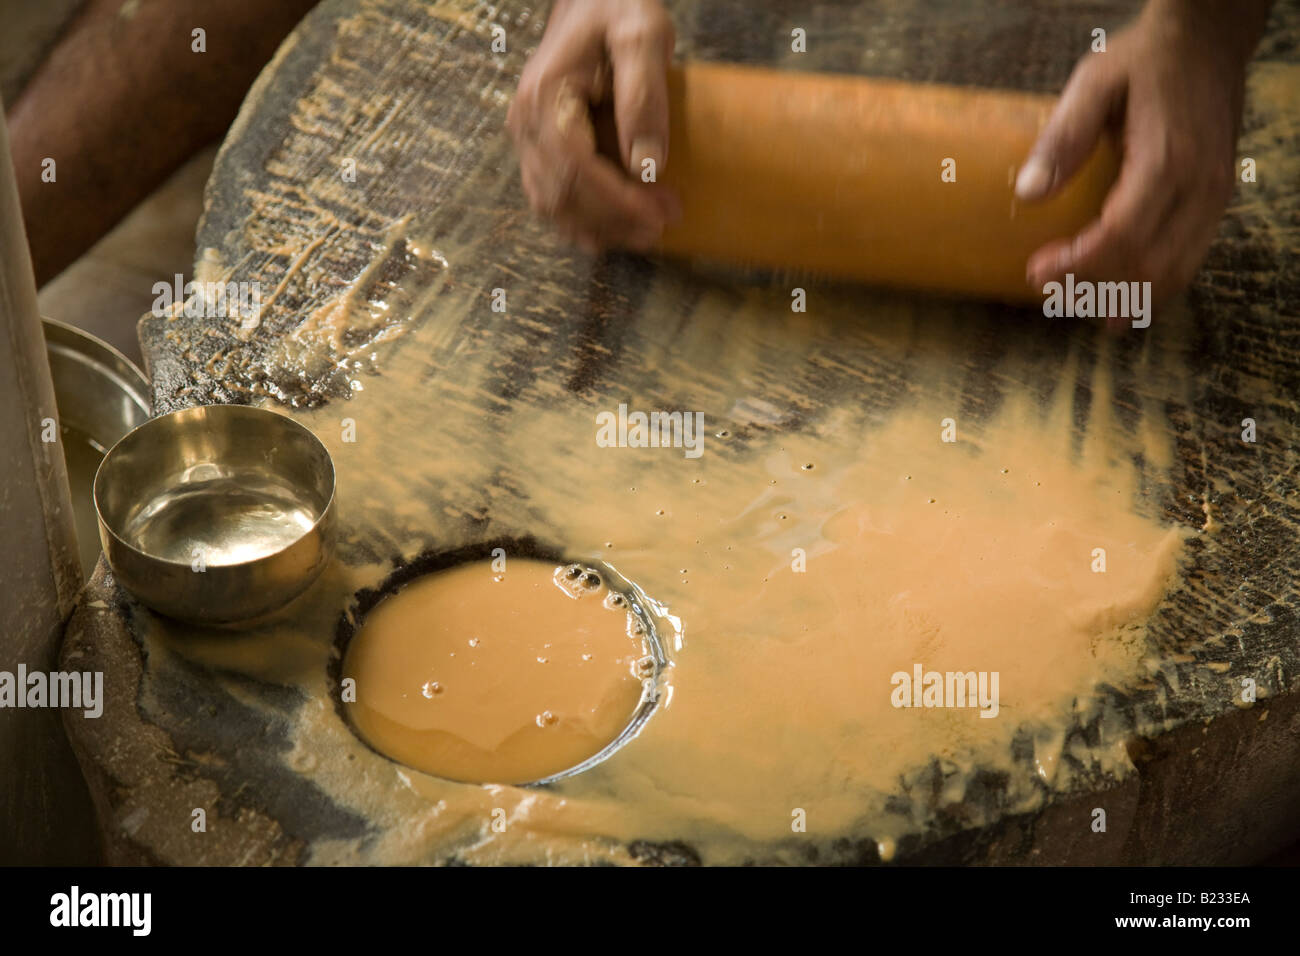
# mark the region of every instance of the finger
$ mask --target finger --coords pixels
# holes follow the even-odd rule
[[[629,181],[625,173],[603,156],[592,155],[579,162],[575,187],[571,193],[568,209],[580,224],[580,231],[589,236],[601,247],[618,246],[646,252],[658,242],[667,221],[662,205],[655,194],[662,187],[651,187]]]
[[[568,202],[568,194],[573,188],[572,180],[576,175],[576,166],[572,164],[557,167],[556,162],[543,157],[536,144],[530,143],[520,148],[520,167],[522,183],[532,211],[544,219],[554,221]]]
[[[1076,172],[1091,153],[1109,120],[1113,118],[1124,100],[1127,83],[1124,72],[1106,60],[1095,59],[1102,54],[1089,54],[1075,69],[1051,115],[1017,176],[1015,187],[1016,197],[1024,201],[1041,200],[1053,194]]]
[[[521,171],[526,192],[535,211],[547,218],[554,219],[570,205],[582,157],[595,154],[596,141],[585,99],[570,78],[562,77],[541,89],[537,95],[539,105],[530,138],[526,138],[519,146]]]
[[[598,101],[608,83],[603,25],[588,18],[558,7],[553,11],[541,44],[525,66],[508,110],[506,125],[516,143],[538,139],[544,119],[553,114],[558,97],[570,112],[576,113],[579,103],[585,113],[587,104]]]
[[[575,234],[599,246],[619,245],[643,251],[656,243],[668,219],[663,187],[649,187],[629,179],[622,170],[596,151],[588,116],[564,118],[562,107],[551,121],[544,120],[538,140],[523,151],[521,163],[526,189],[537,212],[564,224]]]
[[[643,251],[655,245],[669,219],[662,210],[671,202],[658,194],[664,187],[647,187],[630,182],[624,173],[608,160],[594,153],[582,158],[562,153],[548,155],[534,143],[521,151],[521,173],[525,192],[532,208],[537,214],[554,222],[563,236],[590,252],[609,246],[618,245]]]
[[[1149,256],[1161,224],[1168,216],[1176,201],[1176,192],[1159,170],[1158,164],[1133,156],[1122,167],[1119,178],[1106,199],[1100,215],[1073,237],[1049,242],[1032,254],[1027,265],[1027,279],[1037,287],[1072,272],[1081,277],[1116,279],[1133,273]]]
[[[608,44],[613,71],[614,106],[621,160],[629,173],[640,181],[644,180],[643,173],[653,176],[649,181],[656,181],[667,159],[669,135],[667,71],[675,40],[671,19],[655,4],[643,14],[621,21],[610,28]],[[647,159],[653,162],[648,170],[644,164]]]

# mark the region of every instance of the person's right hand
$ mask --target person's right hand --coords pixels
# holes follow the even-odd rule
[[[613,245],[643,251],[656,244],[665,226],[680,215],[680,205],[671,190],[659,183],[642,181],[643,159],[653,159],[656,179],[661,175],[668,153],[668,101],[666,76],[675,41],[672,23],[658,0],[557,0],[541,43],[524,69],[506,121],[518,151],[524,189],[534,211],[554,221],[561,233],[591,253]],[[621,166],[599,153],[589,111],[612,94]]]

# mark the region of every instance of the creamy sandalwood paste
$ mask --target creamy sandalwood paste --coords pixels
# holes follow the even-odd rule
[[[349,712],[362,735],[378,750],[411,767],[452,780],[511,783],[540,780],[577,766],[613,741],[631,720],[642,694],[641,666],[648,654],[623,597],[609,590],[598,573],[578,566],[558,567],[538,560],[503,560],[463,565],[413,582],[372,610],[348,647],[342,674],[355,683],[356,699]]]
[[[635,317],[635,375],[613,367],[593,391],[571,391],[572,366],[543,367],[502,402],[503,386],[549,332],[516,291],[519,313],[492,320],[476,289],[429,288],[404,306],[424,319],[370,353],[350,399],[297,415],[328,445],[338,469],[341,530],[338,559],[288,623],[260,636],[171,639],[154,623],[148,653],[181,653],[229,675],[231,694],[244,674],[301,689],[286,764],[373,827],[365,838],[313,841],[312,862],[629,862],[632,841],[684,841],[707,863],[807,858],[807,848],[845,839],[874,841],[883,857],[949,807],[974,827],[1009,812],[1029,812],[1081,773],[1132,773],[1121,723],[1108,719],[1097,685],[1129,686],[1148,677],[1146,623],[1173,580],[1184,530],[1164,524],[1154,497],[1173,456],[1157,393],[1180,388],[1182,357],[1152,347],[1118,362],[1121,372],[1155,384],[1123,399],[1136,418],[1119,422],[1107,339],[1075,338],[1046,382],[1034,357],[1008,350],[998,363],[998,404],[963,415],[962,358],[980,347],[959,307],[920,307],[862,292],[818,298],[815,314],[791,314],[788,290],[689,287],[679,272],[663,271]],[[378,588],[401,558],[529,534],[560,553],[606,565],[651,597],[669,658],[656,711],[633,739],[597,767],[542,788],[452,782],[447,776],[527,778],[572,759],[625,719],[636,689],[614,652],[610,670],[572,699],[601,713],[554,754],[532,746],[544,733],[534,725],[509,756],[517,771],[477,764],[547,706],[540,691],[496,723],[422,724],[443,702],[411,698],[435,672],[398,673],[437,654],[445,633],[417,648],[420,617],[363,666],[401,705],[408,730],[449,732],[474,745],[439,774],[411,754],[391,762],[367,747],[366,684],[349,712],[331,672],[337,618],[361,590]],[[597,417],[620,406],[705,413],[702,453],[692,458],[679,448],[601,447]],[[923,672],[997,675],[997,707],[896,705],[896,676]],[[521,690],[540,666],[525,654],[555,636],[546,620],[566,598],[547,581],[500,679]],[[462,578],[464,627],[492,621],[491,576]],[[968,784],[991,771],[1007,781],[1005,799],[992,809],[969,797]],[[796,376],[810,369],[844,382],[831,400],[813,401]],[[912,383],[887,406],[868,401],[900,367]],[[337,309],[305,341],[294,345],[327,353]],[[450,275],[474,249],[444,249]],[[599,604],[574,603],[573,615],[608,614]],[[773,376],[774,355],[784,355],[791,377]],[[1081,721],[1096,729],[1087,738],[1068,729]],[[798,408],[798,427],[778,424]]]

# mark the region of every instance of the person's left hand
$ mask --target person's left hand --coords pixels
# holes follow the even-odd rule
[[[1183,0],[1152,0],[1134,25],[1111,39],[1106,52],[1087,53],[1076,67],[1054,111],[1017,178],[1016,197],[1030,202],[1052,195],[1079,169],[1108,125],[1122,131],[1122,168],[1098,218],[1072,237],[1051,241],[1032,254],[1027,264],[1027,281],[1037,288],[1068,273],[1095,281],[1152,281],[1152,295],[1158,302],[1186,286],[1203,260],[1235,184],[1235,145],[1242,107],[1245,63],[1256,38],[1230,35],[1247,28],[1220,24],[1208,12],[1215,8],[1215,0],[1195,8]]]

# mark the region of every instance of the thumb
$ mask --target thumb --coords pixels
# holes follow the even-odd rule
[[[1094,148],[1106,125],[1122,103],[1126,89],[1125,73],[1105,58],[1115,53],[1089,53],[1079,62],[1016,179],[1015,196],[1022,201],[1034,201],[1046,198],[1058,190],[1082,165]]]
[[[612,30],[608,40],[610,58],[613,70],[615,112],[619,141],[621,163],[631,175],[641,179],[644,169],[654,182],[662,170],[668,151],[669,116],[667,72],[674,44],[674,31],[668,15],[656,6],[622,22]]]

